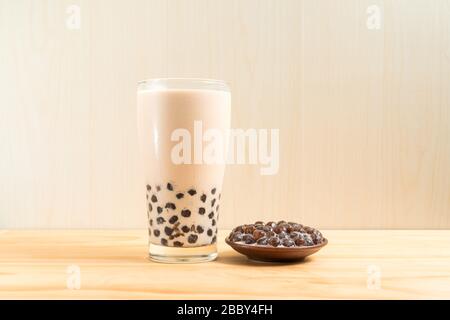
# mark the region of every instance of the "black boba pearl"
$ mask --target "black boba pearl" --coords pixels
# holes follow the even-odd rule
[[[175,204],[170,202],[168,202],[167,204],[166,202],[165,208],[175,210],[176,208]]]
[[[151,191],[151,186],[147,184],[146,187],[147,191]]]
[[[168,243],[167,239],[163,238],[161,240],[161,244],[165,246],[169,245],[168,244]]]
[[[169,219],[169,223],[171,224],[175,224],[173,223],[177,222],[178,218],[178,216],[174,215]]]
[[[173,191],[173,187],[171,183],[167,183],[167,188],[169,191]]]
[[[204,231],[203,227],[199,225],[198,225],[196,229],[197,233],[202,234]]]
[[[162,224],[166,221],[165,220],[163,217],[159,217],[157,219],[156,218],[157,224]]]
[[[198,238],[198,236],[194,234],[191,234],[188,238],[188,242],[192,244],[196,242]]]
[[[187,233],[191,230],[190,229],[188,226],[185,225],[181,228],[182,232]]]
[[[252,233],[254,239],[257,240],[266,236],[265,232],[261,230],[258,229],[254,231],[253,234]]]
[[[295,245],[298,246],[303,246],[305,244],[305,240],[303,238],[299,237],[295,239]]]
[[[217,205],[216,207],[216,211],[219,211],[219,207],[221,206]]]
[[[177,199],[180,199],[184,197],[184,194],[182,193],[177,193],[176,196]]]
[[[271,246],[276,247],[280,244],[280,239],[276,237],[270,237],[268,241]]]
[[[173,244],[175,247],[182,247],[183,245],[183,243],[179,241],[174,241]]]
[[[198,212],[200,215],[204,215],[205,213],[205,208],[201,207],[200,207],[198,211]]]
[[[259,245],[267,245],[268,243],[268,239],[265,237],[263,237],[259,239],[258,238],[257,243]]]
[[[152,234],[151,229],[148,229],[148,235],[151,236]]]
[[[216,221],[214,218],[212,221],[212,226],[215,226],[216,225]]]
[[[158,205],[157,210],[158,214],[161,214],[163,212],[163,208],[159,206]]]
[[[161,190],[161,187],[158,185],[157,184],[156,189],[158,192]]]
[[[290,247],[294,245],[295,244],[294,241],[288,238],[284,238],[282,242],[283,246],[288,247]]]
[[[164,231],[167,236],[171,236],[174,230],[171,228],[166,226],[164,230]]]
[[[214,207],[216,201],[215,197],[211,202],[211,207]]]
[[[242,241],[243,235],[242,233],[238,232],[234,233],[230,236],[230,237],[233,242],[238,242]]]
[[[213,234],[213,233],[212,229],[208,229],[207,231],[207,235],[210,236],[214,235]]]
[[[187,191],[188,194],[192,196],[196,194],[197,193],[195,189],[191,189]]]
[[[214,236],[211,241],[211,244],[216,243],[217,239],[216,236]]]
[[[156,229],[153,231],[153,233],[155,237],[159,237],[160,235],[160,230]]]
[[[212,194],[214,195],[216,192],[216,188],[213,188],[211,191]]]
[[[206,194],[203,194],[200,198],[200,200],[204,203],[205,202],[207,197]]]
[[[181,211],[181,215],[184,217],[186,217],[186,218],[191,216],[191,211],[188,209],[183,210]]]
[[[251,234],[244,234],[242,238],[242,239],[246,244],[250,244],[255,243],[255,240]]]
[[[153,226],[153,220],[151,218],[149,222],[150,226]]]
[[[156,196],[154,195],[152,195],[151,200],[153,203],[156,203],[158,200]]]
[[[214,212],[210,212],[208,216],[209,219],[212,219],[214,216]]]
[[[150,202],[148,205],[149,212],[150,210],[150,213],[153,209],[152,205],[151,204]]]

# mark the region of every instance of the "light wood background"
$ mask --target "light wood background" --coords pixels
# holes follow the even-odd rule
[[[280,128],[280,170],[276,176],[260,176],[258,166],[228,166],[226,174],[220,228],[257,219],[290,219],[325,228],[450,228],[450,2],[442,0],[367,1],[235,0],[104,0],[76,1],[0,0],[0,228],[132,228],[145,226],[144,191],[140,177],[136,133],[135,91],[137,80],[156,77],[207,77],[227,80],[232,88],[233,106],[233,128]],[[377,4],[382,12],[381,30],[371,30],[366,27],[368,5]],[[81,29],[73,30],[66,28],[67,8],[72,3],[81,8]]]

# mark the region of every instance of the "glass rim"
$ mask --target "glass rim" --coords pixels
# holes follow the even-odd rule
[[[225,81],[221,80],[204,78],[152,78],[148,79],[145,79],[138,82],[138,91],[147,91],[168,90],[175,89],[198,90],[205,90],[220,91],[229,92],[230,90],[228,85]]]

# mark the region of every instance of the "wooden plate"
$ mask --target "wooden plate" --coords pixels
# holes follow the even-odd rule
[[[244,244],[240,244],[232,242],[226,237],[225,242],[229,245],[236,251],[246,256],[250,259],[254,260],[270,262],[287,262],[298,261],[302,260],[306,257],[315,253],[318,251],[328,243],[328,240],[324,238],[322,243],[317,245],[300,247],[283,247],[261,246],[252,245]]]

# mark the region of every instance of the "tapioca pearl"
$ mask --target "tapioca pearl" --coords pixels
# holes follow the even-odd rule
[[[158,214],[161,214],[163,212],[163,208],[159,206],[158,205],[157,210]]]
[[[173,244],[175,247],[182,247],[184,243],[183,243],[179,241],[174,241]]]
[[[268,245],[268,238],[266,237],[261,237],[263,238],[259,238],[257,241],[257,244],[260,245]]]
[[[214,226],[216,225],[216,220],[214,219],[213,218],[211,223],[213,227]]]
[[[208,215],[208,218],[211,219],[214,217],[214,212],[210,212]]]
[[[176,207],[174,203],[168,202],[167,202],[165,206],[166,209],[169,209],[176,210]]]
[[[149,203],[148,206],[149,211],[152,212],[153,208],[151,203]]]
[[[195,225],[193,224],[190,229],[191,232],[195,232],[196,230]]]
[[[286,247],[290,247],[295,245],[294,241],[288,238],[286,238],[282,240],[282,245]]]
[[[155,237],[159,237],[160,235],[160,230],[156,229],[153,231],[153,233]]]
[[[189,209],[185,209],[181,211],[181,215],[184,217],[186,217],[186,218],[191,216],[191,211]]]
[[[198,192],[194,189],[191,189],[187,191],[188,194],[192,196],[193,196]]]
[[[156,220],[157,224],[163,224],[166,220],[162,217],[158,217]]]
[[[217,239],[217,238],[218,237],[214,236],[211,241],[211,245],[212,244],[216,243]]]
[[[207,235],[211,237],[213,234],[213,230],[212,229],[208,229],[207,231]]]
[[[150,226],[153,226],[153,219],[150,219],[149,222]]]
[[[161,244],[165,246],[169,245],[168,244],[168,240],[164,238],[161,239]]]
[[[156,203],[158,200],[156,196],[154,195],[152,195],[151,200],[153,203]]]
[[[147,191],[151,191],[151,187],[148,183],[146,186]]]
[[[192,235],[189,235],[188,240],[189,243],[194,244],[196,241],[197,243],[198,235],[194,234],[190,234]]]
[[[150,227],[148,230],[148,235],[151,236],[152,234]]]
[[[182,232],[187,233],[191,230],[190,229],[188,226],[185,225],[181,228]]]
[[[198,211],[198,212],[200,215],[204,215],[206,211],[205,208],[201,207],[200,207]]]
[[[164,229],[164,231],[167,236],[171,236],[174,230],[171,228],[166,226]]]
[[[167,188],[169,191],[173,191],[173,185],[171,183],[167,183]]]
[[[211,190],[211,194],[213,194],[213,196],[216,192],[216,188],[214,188]]]
[[[177,199],[182,199],[184,196],[184,194],[182,193],[177,193],[176,196]]]
[[[207,198],[206,194],[203,194],[200,198],[200,200],[204,203],[205,203]]]
[[[202,226],[198,225],[196,229],[197,233],[202,234],[204,232],[204,228]]]
[[[157,185],[156,188],[156,189],[158,193],[161,189],[161,186]]]
[[[216,207],[216,212],[218,212],[220,207],[218,204]]]
[[[178,221],[178,217],[177,215],[173,215],[169,220],[169,223],[172,224],[173,224]]]
[[[211,202],[211,207],[215,207],[214,206],[216,202],[216,199],[214,198]]]

